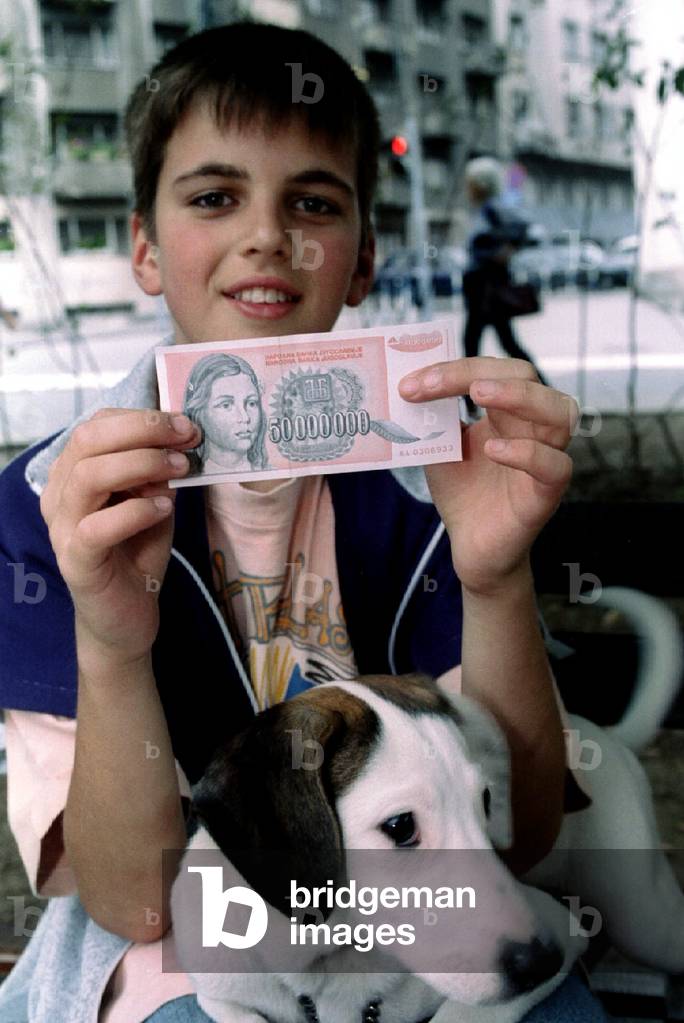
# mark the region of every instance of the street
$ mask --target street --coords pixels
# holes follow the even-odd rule
[[[136,323],[121,317],[91,328],[86,338],[73,347],[68,341],[44,340],[4,330],[0,339],[0,445],[26,444],[62,427],[96,397],[99,388],[108,387],[121,378],[140,356],[169,332],[169,320],[162,317]],[[583,302],[586,306],[587,329],[586,390],[582,403],[586,410],[622,412],[627,406],[629,293],[624,290],[546,294],[542,313],[514,321],[521,343],[555,386],[579,398],[578,353]],[[684,409],[684,317],[664,312],[647,301],[639,301],[637,325],[639,343],[637,401],[640,412]],[[421,318],[415,308],[368,299],[360,308],[344,310],[336,326],[343,328],[371,326],[375,323],[414,322]],[[463,319],[460,298],[436,300],[432,319],[453,315],[457,322],[457,336],[461,335]],[[481,355],[502,356],[492,329],[486,330]],[[80,383],[80,396],[73,388]]]

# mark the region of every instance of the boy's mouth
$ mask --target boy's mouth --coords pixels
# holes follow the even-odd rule
[[[223,292],[226,298],[235,303],[245,315],[255,318],[262,318],[275,319],[288,314],[300,300],[302,296],[290,291],[286,291],[276,286],[270,286],[270,282],[265,285],[253,285],[237,288],[229,292]]]

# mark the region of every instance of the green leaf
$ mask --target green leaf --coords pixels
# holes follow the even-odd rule
[[[674,87],[677,92],[684,95],[684,67],[680,67],[674,74]]]

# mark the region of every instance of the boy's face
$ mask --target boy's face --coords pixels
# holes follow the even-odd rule
[[[137,214],[133,214],[133,267],[136,278],[147,294],[163,294],[174,322],[176,344],[325,331],[333,327],[343,304],[359,305],[372,284],[373,241],[360,250],[361,224],[357,198],[355,156],[350,147],[332,148],[308,133],[304,124],[295,118],[275,135],[267,135],[259,125],[219,131],[206,104],[190,109],[168,142],[157,189],[156,212],[157,247],[150,244]]]

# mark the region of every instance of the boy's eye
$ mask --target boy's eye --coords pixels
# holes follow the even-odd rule
[[[304,212],[315,214],[326,214],[339,212],[337,205],[330,201],[319,196],[305,196],[297,200],[297,203],[304,204]]]
[[[225,205],[222,200],[231,200],[230,196],[223,192],[213,191],[214,192],[205,193],[192,200],[190,204],[203,209],[212,209],[221,208]]]

